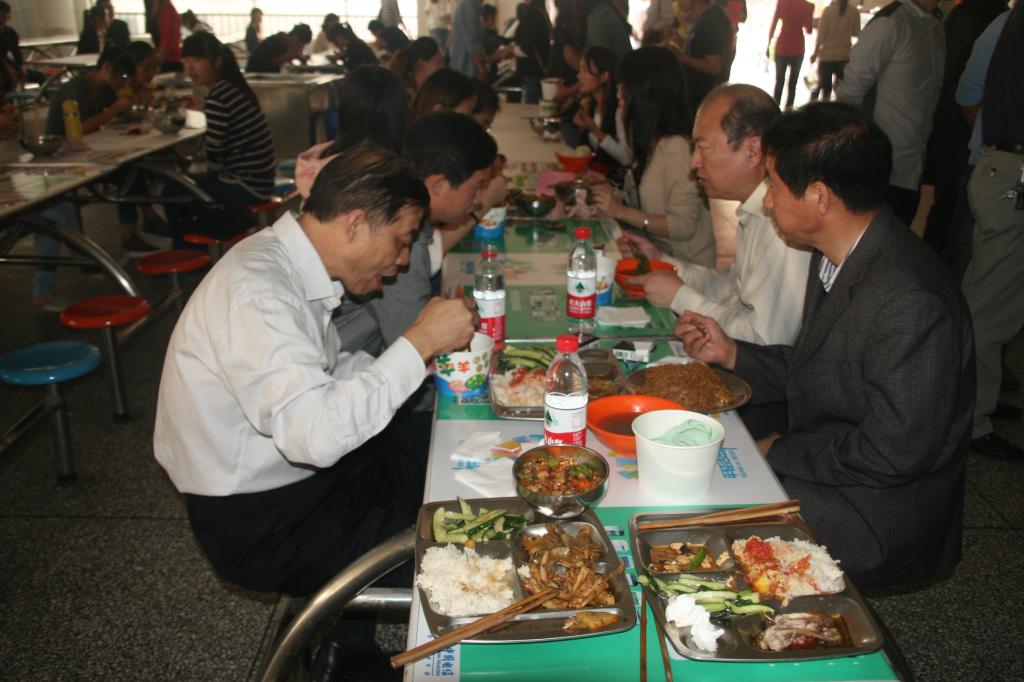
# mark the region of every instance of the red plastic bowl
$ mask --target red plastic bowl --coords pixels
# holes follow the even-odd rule
[[[589,154],[582,156],[568,156],[560,154],[556,152],[555,155],[558,160],[566,171],[573,173],[580,173],[586,168],[593,159],[593,154]]]
[[[635,276],[638,263],[638,259],[632,258],[627,258],[619,261],[616,267],[615,276],[615,281],[623,290],[627,296],[634,297],[644,297],[644,290],[642,285],[634,284],[627,284],[627,280]],[[672,264],[658,260],[650,260],[650,271],[670,271],[675,272],[676,268]]]
[[[636,456],[636,441],[631,429],[632,420],[644,413],[656,410],[675,410],[684,409],[679,404],[666,399],[641,395],[620,395],[601,398],[590,403],[587,408],[587,425],[602,443],[619,455]]]

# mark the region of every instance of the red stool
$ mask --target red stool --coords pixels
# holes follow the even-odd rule
[[[145,274],[156,275],[170,275],[172,283],[172,296],[176,296],[179,310],[183,309],[184,296],[180,284],[180,273],[193,271],[207,267],[212,262],[208,255],[197,251],[189,250],[169,250],[147,256],[138,260],[136,266],[139,271]]]
[[[289,181],[278,184],[275,188],[276,194],[269,200],[265,202],[245,205],[247,210],[257,216],[259,230],[270,225],[271,218],[276,219],[277,215],[286,204],[299,196],[299,192],[294,189],[294,181]]]
[[[135,322],[149,315],[151,309],[149,304],[144,298],[122,295],[98,297],[79,301],[64,308],[60,316],[61,323],[65,326],[77,329],[99,329],[102,333],[102,350],[110,371],[114,421],[128,421],[130,417],[127,407],[118,356],[116,350],[116,337],[113,328]]]
[[[183,241],[190,244],[199,245],[203,245],[207,247],[207,253],[210,258],[211,263],[215,263],[223,254],[226,250],[243,239],[248,236],[248,232],[243,232],[224,240],[218,239],[207,235],[195,233],[190,233],[183,236]]]

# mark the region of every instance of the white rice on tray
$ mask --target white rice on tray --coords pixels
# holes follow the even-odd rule
[[[756,536],[734,541],[731,549],[744,569],[748,581],[756,591],[782,599],[784,606],[790,599],[801,596],[838,593],[846,589],[842,570],[823,546],[798,539],[787,541],[776,536],[761,541],[772,548],[775,560],[766,562],[748,558],[745,548],[747,542],[753,539],[761,540]]]
[[[441,614],[454,617],[488,614],[498,611],[512,604],[514,596],[510,581],[513,565],[510,558],[500,559],[479,556],[475,551],[451,544],[428,548],[422,558],[417,584],[425,590],[434,609]]]

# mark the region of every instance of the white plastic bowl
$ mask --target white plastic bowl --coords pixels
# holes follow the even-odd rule
[[[678,503],[689,503],[703,498],[710,488],[714,475],[719,449],[726,433],[720,421],[706,415],[685,410],[659,410],[642,414],[633,421],[632,427],[637,443],[637,461],[639,482],[642,490],[648,495],[662,501]],[[709,445],[693,446],[673,446],[653,441],[675,426],[692,419],[708,424],[717,437]]]

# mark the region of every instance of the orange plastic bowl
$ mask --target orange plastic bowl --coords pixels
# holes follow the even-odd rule
[[[569,156],[560,154],[556,152],[555,156],[565,170],[572,173],[581,173],[589,164],[593,158],[593,154],[589,154],[582,156]]]
[[[644,297],[644,290],[642,285],[634,284],[627,284],[627,280],[635,276],[639,260],[631,257],[618,261],[615,273],[615,281],[623,290],[627,296],[634,297]],[[670,271],[675,272],[676,268],[672,264],[658,260],[650,260],[650,271]]]
[[[619,395],[602,398],[590,403],[587,408],[587,425],[602,443],[619,455],[636,456],[636,442],[631,427],[633,419],[644,413],[657,410],[674,410],[683,409],[679,404],[666,399],[641,395]]]

